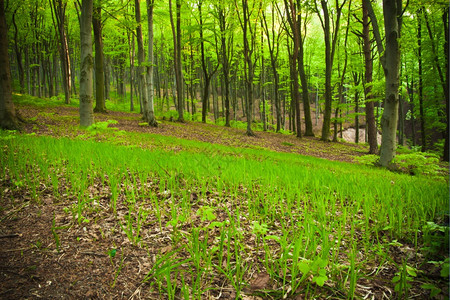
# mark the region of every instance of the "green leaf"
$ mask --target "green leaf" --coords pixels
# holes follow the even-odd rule
[[[421,288],[430,290],[430,297],[432,298],[439,294],[441,291],[442,290],[438,288],[432,284],[428,283],[421,285]]]
[[[441,277],[448,278],[450,274],[449,270],[450,266],[449,263],[444,263],[442,266],[441,272],[440,273]]]
[[[307,274],[310,270],[311,269],[310,266],[309,261],[303,260],[305,261],[301,261],[298,265],[299,270],[304,274]]]
[[[116,249],[112,249],[108,251],[108,255],[112,258],[114,258],[116,254],[117,250]]]
[[[316,283],[317,285],[322,287],[324,284],[327,279],[328,281],[328,277],[326,276],[316,276],[314,277],[313,277],[312,281]]]
[[[395,283],[400,281],[401,277],[402,276],[395,276],[394,278],[393,276],[392,282]]]

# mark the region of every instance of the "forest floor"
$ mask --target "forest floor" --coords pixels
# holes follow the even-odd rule
[[[182,123],[166,120],[159,120],[159,127],[142,126],[141,115],[133,113],[110,111],[106,114],[95,114],[95,122],[104,122],[108,120],[116,120],[117,124],[112,124],[108,126],[129,132],[156,134],[166,136],[234,147],[256,148],[282,152],[294,153],[337,161],[355,162],[353,158],[367,154],[368,146],[364,144],[358,144],[343,142],[335,143],[322,141],[317,137],[304,137],[300,139],[291,134],[257,131],[255,137],[245,136],[245,130],[236,128],[229,128],[213,124],[188,121]],[[58,107],[38,108],[30,106],[20,107],[20,113],[24,119],[29,120],[25,125],[25,132],[45,135],[74,137],[84,133],[78,128],[79,122],[78,109],[73,107]],[[151,148],[151,141],[143,141],[139,146],[145,148]],[[101,141],[103,137],[99,136],[97,140]],[[166,145],[157,145],[162,147]]]
[[[133,245],[118,227],[114,236],[109,229],[117,225],[108,210],[97,211],[93,222],[80,226],[73,226],[73,219],[63,211],[66,204],[57,200],[48,186],[41,185],[39,202],[33,201],[29,191],[25,189],[13,189],[8,179],[4,178],[0,182],[3,198],[0,203],[0,299],[164,299],[162,295],[147,293],[142,280],[151,263],[147,257],[155,258],[157,253],[171,252],[170,243],[155,236],[154,244],[145,249]],[[108,126],[129,132],[154,134],[227,146],[252,148],[294,153],[339,161],[353,162],[354,158],[367,153],[367,146],[347,143],[336,143],[324,142],[315,137],[299,139],[294,136],[267,132],[256,132],[257,137],[246,137],[243,130],[193,122],[180,123],[161,120],[157,128],[140,125],[140,115],[131,113],[109,112],[109,114],[95,114],[96,121],[117,120]],[[78,108],[66,107],[39,108],[28,106],[19,106],[20,115],[27,121],[24,132],[61,137],[75,137],[86,133],[78,129]],[[362,279],[356,289],[362,295],[370,295],[371,299],[386,299],[394,297],[394,290],[381,281]],[[217,274],[210,284],[217,288],[207,292],[203,296],[209,299],[234,299],[236,295],[230,285],[224,285],[225,277],[221,274]],[[242,299],[264,299],[251,293],[255,290],[270,289],[268,274],[255,275],[242,295]],[[430,267],[427,272],[436,278],[436,285],[443,289],[442,295],[448,294],[446,283],[439,280],[439,269]],[[107,202],[108,192],[100,183],[92,192],[101,201]],[[137,146],[142,148],[171,147],[152,143],[152,139],[143,138]],[[65,229],[65,235],[59,235],[60,249],[56,249],[55,240],[55,223],[58,229]],[[389,278],[394,277],[395,269],[384,268],[379,275]],[[340,298],[346,296],[336,295],[329,289],[323,292],[323,298]],[[112,244],[121,249],[115,256],[108,252]],[[413,288],[417,300],[426,296]],[[98,141],[107,140],[100,135],[96,135]],[[297,295],[295,299],[305,299],[305,295]],[[406,251],[389,255],[406,255]],[[179,145],[171,149],[180,152]],[[127,140],[121,140],[121,144],[127,144]]]

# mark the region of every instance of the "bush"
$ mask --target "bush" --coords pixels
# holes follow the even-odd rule
[[[398,154],[394,159],[389,167],[390,170],[415,175],[445,176],[447,173],[447,169],[440,166],[439,163],[439,158],[436,154],[420,152],[411,152],[413,153],[402,154]],[[368,165],[374,166],[378,165],[379,159],[379,155],[365,155],[360,157],[355,158],[356,161],[363,164]]]

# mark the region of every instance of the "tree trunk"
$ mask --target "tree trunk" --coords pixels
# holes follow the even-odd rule
[[[207,106],[209,98],[209,88],[211,80],[213,73],[208,73],[208,65],[206,61],[204,46],[203,29],[202,6],[202,0],[198,1],[199,21],[200,28],[199,32],[200,36],[201,56],[201,61],[202,69],[204,80],[203,92],[202,97],[202,123],[206,123],[207,114],[208,110],[208,106]],[[214,116],[216,116],[216,113],[214,109]]]
[[[300,89],[298,74],[298,66],[297,64],[299,56],[300,38],[300,26],[298,23],[297,15],[298,16],[297,10],[293,0],[289,0],[289,3],[285,0],[285,7],[288,12],[287,16],[292,32],[293,47],[291,61],[291,80],[293,84],[292,93],[292,104],[295,109],[295,113],[296,117],[295,119],[296,125],[297,137],[302,138],[301,125],[300,97],[299,89]]]
[[[419,85],[418,89],[419,89],[419,103],[420,123],[421,137],[421,141],[422,147],[420,151],[425,152],[427,147],[426,143],[425,120],[424,114],[423,91],[423,73],[422,62],[423,64],[422,55],[422,28],[421,23],[422,9],[419,9],[417,13],[417,20],[418,24],[417,31],[418,53],[418,65]]]
[[[177,100],[178,122],[184,122],[183,109],[184,109],[183,88],[182,70],[181,59],[181,0],[176,0],[176,28],[173,20],[172,9],[172,2],[173,1],[169,0],[169,11],[171,23],[173,37],[174,51],[174,59],[176,87]]]
[[[91,30],[93,6],[93,0],[82,0],[81,16],[80,21],[80,32],[81,54],[80,86],[80,107],[79,111],[80,115],[80,125],[83,127],[88,127],[94,123],[93,107],[93,67],[92,44],[92,35]]]
[[[19,129],[19,123],[12,98],[12,84],[10,70],[10,66],[8,52],[8,46],[7,29],[4,6],[4,0],[0,0],[0,128],[6,129],[13,130]]]
[[[380,164],[386,167],[394,159],[396,148],[396,136],[398,116],[399,86],[400,47],[399,42],[401,31],[401,22],[402,0],[388,1],[390,0],[384,0],[383,5],[386,46],[382,62],[385,75],[385,94],[384,111],[381,119],[382,135],[382,143],[380,151]]]
[[[154,0],[147,0],[147,5],[148,27],[148,57],[147,78],[148,100],[148,105],[146,109],[147,112],[145,121],[152,127],[157,127],[158,125],[155,117],[154,110],[154,55],[153,50],[154,46],[153,35],[153,14]]]
[[[137,41],[138,49],[138,64],[139,62],[138,71],[139,85],[140,101],[143,115],[143,119],[148,122],[148,93],[146,69],[144,65],[145,61],[145,56],[143,40],[142,28],[141,21],[140,4],[140,0],[135,0],[135,18],[137,23],[136,32]]]
[[[106,111],[104,92],[105,88],[104,79],[104,65],[103,46],[102,35],[101,12],[102,8],[100,3],[97,3],[98,6],[95,7],[95,14],[93,14],[93,27],[95,46],[95,73],[96,101],[96,105],[94,111],[95,112],[105,113]]]
[[[25,93],[25,89],[24,72],[22,61],[22,52],[19,48],[18,34],[18,30],[17,25],[15,21],[15,17],[17,9],[16,10],[13,14],[12,19],[13,25],[15,29],[14,36],[14,42],[15,40],[14,46],[18,68],[19,78],[20,89],[20,93]]]
[[[222,70],[224,82],[225,94],[225,126],[230,128],[230,99],[229,101],[230,94],[229,89],[230,83],[229,72],[229,59],[228,55],[229,47],[227,47],[226,36],[226,29],[227,31],[226,22],[224,8],[224,2],[220,1],[218,12],[219,24],[221,35],[220,34],[221,46],[221,56]]]
[[[321,0],[321,4],[323,13],[323,17],[318,13],[324,33],[325,45],[325,61],[326,65],[325,72],[325,109],[324,113],[322,131],[322,135],[321,140],[328,141],[330,136],[330,130],[332,106],[332,92],[331,79],[332,73],[333,61],[339,28],[340,18],[342,9],[346,1],[344,0],[340,7],[337,0],[336,1],[336,20],[334,26],[334,31],[331,35],[330,18],[329,11],[327,1]],[[318,11],[317,6],[316,9]]]
[[[71,68],[69,51],[66,31],[65,28],[65,14],[67,3],[63,3],[62,0],[52,0],[52,6],[54,13],[55,22],[56,30],[59,34],[61,67],[61,74],[63,77],[63,85],[65,97],[65,103],[68,104],[70,103],[70,98],[72,85],[71,72]]]
[[[377,133],[376,122],[374,112],[374,105],[372,92],[373,70],[372,46],[371,44],[369,22],[369,14],[367,5],[366,1],[362,1],[363,13],[363,46],[365,65],[365,73],[364,92],[366,101],[365,105],[366,105],[365,111],[366,119],[366,130],[368,138],[369,148],[369,154],[375,154],[378,152],[377,137]]]
[[[444,10],[442,17],[443,21],[444,33],[445,39],[444,46],[445,68],[445,86],[443,86],[448,88],[446,89],[444,88],[445,97],[446,117],[446,131],[445,129],[443,160],[449,162],[449,121],[450,123],[449,112],[450,108],[449,103],[449,88],[448,90],[449,84],[449,21],[449,7],[447,6]]]
[[[300,12],[298,15],[299,37],[300,41],[299,42],[299,47],[298,66],[301,83],[302,89],[302,94],[304,111],[305,121],[305,136],[314,136],[311,116],[309,96],[308,82],[305,70],[304,59],[304,38],[301,31],[302,21],[302,16]],[[301,1],[297,0],[297,5],[300,10],[300,2]]]

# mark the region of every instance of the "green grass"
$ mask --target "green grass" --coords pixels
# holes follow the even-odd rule
[[[8,178],[15,189],[27,189],[38,203],[40,198],[39,186],[41,182],[53,188],[54,194],[61,201],[65,201],[61,194],[69,195],[77,201],[67,204],[66,210],[72,214],[73,222],[82,225],[91,221],[97,208],[89,190],[101,183],[109,188],[110,196],[105,204],[115,216],[119,227],[134,245],[145,248],[150,242],[141,235],[142,229],[158,227],[170,235],[172,250],[160,256],[143,280],[151,283],[150,287],[169,298],[174,298],[177,289],[184,297],[199,298],[209,289],[214,276],[221,276],[232,286],[237,298],[244,291],[253,272],[268,272],[271,282],[270,288],[257,293],[279,299],[303,292],[313,297],[331,293],[338,298],[362,297],[355,292],[357,279],[374,277],[387,263],[398,270],[398,274],[404,274],[407,265],[393,260],[390,253],[391,248],[410,249],[426,258],[414,262],[426,264],[426,259],[445,263],[439,248],[448,249],[448,227],[442,225],[442,221],[448,214],[449,200],[448,179],[444,177],[410,176],[372,167],[257,149],[237,148],[148,134],[120,133],[105,129],[109,141],[122,140],[127,146],[94,142],[89,136],[93,131],[87,131],[84,137],[76,140],[0,132],[0,178]],[[386,282],[394,287],[399,282],[411,284],[428,282],[428,278],[402,277],[403,281]],[[142,140],[151,140],[151,150],[134,147]],[[116,211],[125,207],[128,212],[119,216]],[[407,293],[407,285],[403,285],[399,295]]]

